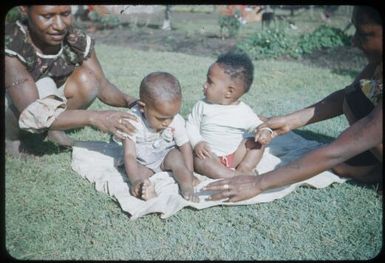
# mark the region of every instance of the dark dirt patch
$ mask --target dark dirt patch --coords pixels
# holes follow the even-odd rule
[[[195,34],[193,35],[183,32],[179,32],[175,30],[167,30],[155,29],[148,27],[143,27],[139,29],[132,30],[126,26],[122,28],[118,28],[98,30],[89,34],[99,43],[128,47],[135,49],[144,50],[166,51],[173,52],[184,53],[197,56],[210,56],[215,57],[219,54],[228,50],[235,46],[237,40],[230,38],[223,40],[219,37],[214,35]]]
[[[307,65],[321,67],[329,69],[335,73],[343,75],[349,75],[353,78],[360,72],[367,62],[366,58],[360,50],[356,48],[352,47],[346,47],[344,46],[331,49],[314,51],[312,54],[305,55],[301,58],[297,60]],[[281,58],[287,60],[294,60],[296,59],[290,58]]]
[[[162,30],[159,25],[150,24],[146,25],[140,25],[133,27],[128,23],[123,23],[122,27],[109,29],[99,29],[93,32],[89,32],[92,37],[99,43],[128,47],[145,51],[150,50],[176,52],[199,56],[207,56],[215,58],[219,54],[227,51],[236,45],[236,40],[232,38],[222,39],[217,35],[199,32],[189,33],[173,28],[173,30]],[[358,49],[350,47],[339,47],[334,49],[322,50],[316,51],[297,60],[305,64],[328,68],[340,74],[356,75],[366,63],[365,57]],[[195,19],[217,24],[212,15],[204,13],[174,13],[173,18],[176,24]],[[79,25],[84,28],[90,28],[90,22],[84,22]],[[283,57],[276,60],[296,60],[289,57]]]

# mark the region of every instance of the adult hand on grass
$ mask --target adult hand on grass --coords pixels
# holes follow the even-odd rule
[[[262,192],[260,185],[260,176],[243,175],[225,179],[216,181],[208,184],[204,189],[206,191],[211,191],[216,192],[210,196],[206,199],[210,201],[226,199],[227,202],[237,202],[243,200],[249,199],[257,195]]]

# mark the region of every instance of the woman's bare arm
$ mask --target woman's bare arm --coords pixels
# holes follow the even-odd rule
[[[38,91],[35,83],[32,77],[25,67],[17,58],[13,57],[5,56],[5,86],[6,90],[12,101],[19,113],[20,113],[28,106],[32,103],[39,98]]]
[[[328,145],[312,151],[295,161],[291,162],[285,166],[259,176],[241,176],[210,183],[205,189],[209,191],[218,191],[210,197],[213,201],[229,197],[229,201],[240,201],[255,196],[264,191],[305,180],[339,164],[358,154],[382,144],[383,137],[382,133],[383,129],[383,123],[382,100],[369,115],[355,123],[347,129],[334,141]],[[230,190],[225,191],[224,185],[230,185]]]
[[[128,95],[124,93],[113,84],[107,79],[97,58],[95,51],[93,51],[90,58],[86,59],[81,66],[86,68],[94,73],[100,85],[98,92],[98,98],[103,102],[111,106],[120,107],[127,107],[135,101],[137,100],[136,98]]]

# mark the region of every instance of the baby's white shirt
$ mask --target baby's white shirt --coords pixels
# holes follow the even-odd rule
[[[255,134],[255,128],[262,122],[254,112],[248,105],[241,101],[236,105],[226,105],[212,104],[208,103],[203,100],[199,100],[194,106],[191,112],[188,116],[186,124],[187,133],[193,148],[201,141],[207,142],[212,152],[219,156],[224,156],[235,152],[241,142],[244,138],[253,137]]]

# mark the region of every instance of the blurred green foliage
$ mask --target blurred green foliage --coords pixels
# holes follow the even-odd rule
[[[223,38],[224,36],[224,29],[226,29],[229,37],[235,37],[238,35],[241,24],[237,16],[240,16],[236,13],[239,13],[239,10],[237,10],[234,16],[219,16],[218,21],[220,28],[220,34]]]
[[[90,20],[97,23],[101,25],[102,28],[113,28],[117,27],[121,25],[121,22],[119,17],[115,15],[101,15],[96,12],[93,11],[88,14]]]
[[[297,45],[302,54],[303,53],[308,54],[315,50],[319,50],[325,48],[331,48],[341,46],[346,46],[350,44],[351,38],[345,32],[338,28],[332,27],[325,25],[321,25],[313,32],[309,34],[305,34],[300,37]]]
[[[294,48],[295,46],[295,42],[294,38],[288,35],[285,30],[282,26],[275,26],[275,27],[260,31],[252,35],[248,38],[238,44],[237,47],[246,51],[255,59],[259,59],[274,58],[285,55],[290,55],[294,56],[295,52]]]
[[[349,45],[351,37],[349,36],[342,30],[337,28],[325,25],[321,25],[312,32],[302,34],[299,38],[288,34],[282,25],[278,24],[277,26],[261,31],[259,31],[237,44],[238,47],[246,51],[255,59],[259,59],[276,58],[282,56],[289,56],[295,58],[297,58],[304,54],[308,54],[316,50],[332,48]]]

